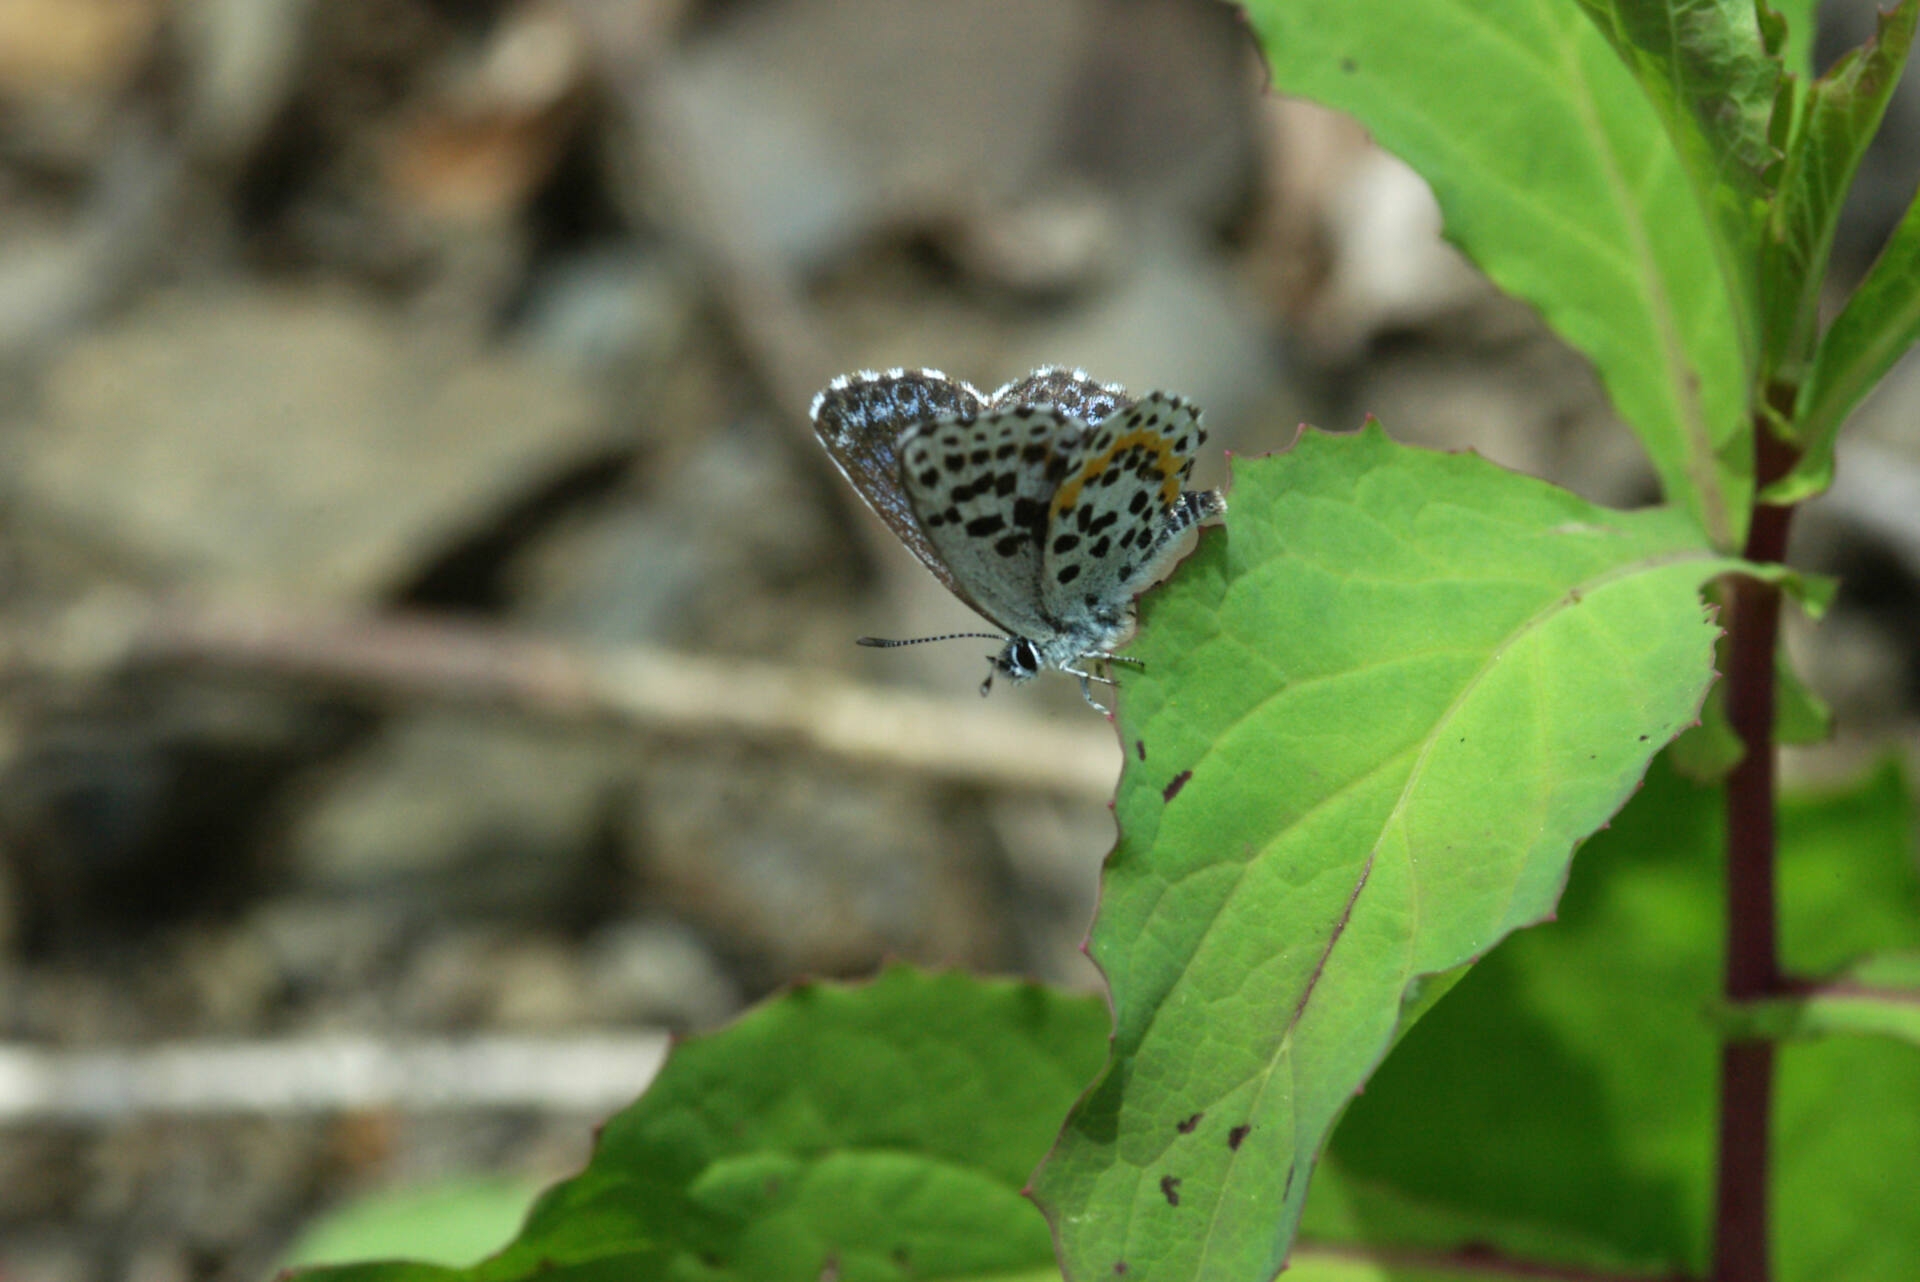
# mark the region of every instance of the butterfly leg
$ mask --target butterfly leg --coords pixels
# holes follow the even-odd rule
[[[1091,678],[1088,674],[1082,673],[1078,675],[1083,697],[1088,704],[1097,711],[1104,715],[1111,715],[1111,710],[1093,698],[1091,691],[1090,680],[1099,678]]]
[[[1078,679],[1084,699],[1094,708],[1104,714],[1110,714],[1110,710],[1093,698],[1091,691],[1091,682],[1097,681],[1111,686],[1116,684],[1110,677],[1063,665],[1062,671],[1074,676]]]

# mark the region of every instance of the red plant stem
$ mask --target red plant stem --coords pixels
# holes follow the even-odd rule
[[[1776,865],[1774,707],[1775,660],[1782,594],[1779,586],[1744,576],[1730,580],[1727,705],[1731,726],[1744,745],[1744,757],[1729,777],[1726,791],[1728,823],[1726,997],[1734,1002],[1767,996],[1782,990],[1776,931],[1775,872]],[[1714,1282],[1766,1282],[1769,1276],[1768,1227],[1769,1138],[1774,1048],[1766,1039],[1727,1042],[1721,1052],[1719,1140],[1713,1268]],[[1744,553],[1749,561],[1774,564],[1784,560],[1792,507],[1757,506]],[[1795,455],[1760,426],[1758,479],[1764,485],[1790,468]]]

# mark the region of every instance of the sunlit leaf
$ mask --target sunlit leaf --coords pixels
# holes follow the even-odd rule
[[[1334,1118],[1378,1062],[1421,993],[1420,977],[1456,969],[1553,909],[1573,848],[1626,800],[1653,753],[1693,719],[1710,678],[1714,629],[1698,596],[1703,580],[1731,568],[1678,511],[1611,512],[1473,457],[1401,448],[1376,428],[1343,437],[1308,431],[1288,454],[1237,464],[1228,522],[1153,596],[1119,714],[1130,752],[1117,806],[1122,841],[1109,862],[1090,951],[1111,982],[1117,1027],[1113,1061],[1035,1183],[1073,1277],[1267,1279],[1283,1262],[1314,1161]]]

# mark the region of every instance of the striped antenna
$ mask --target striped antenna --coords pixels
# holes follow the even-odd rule
[[[909,639],[888,639],[872,637],[861,637],[856,639],[856,644],[864,646],[880,648],[890,648],[955,639],[976,638],[1003,641],[1008,640],[1004,635],[978,632],[962,632]]]

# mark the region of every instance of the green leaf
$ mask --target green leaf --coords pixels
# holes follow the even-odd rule
[[[1777,194],[1769,210],[1762,259],[1765,376],[1798,386],[1805,377],[1819,323],[1818,302],[1843,199],[1878,128],[1913,40],[1920,0],[1904,0],[1894,12],[1881,14],[1876,38],[1840,59],[1831,70],[1808,88],[1786,156]],[[1796,424],[1783,424],[1788,439],[1797,441]]]
[[[1553,925],[1517,935],[1479,964],[1403,1041],[1344,1117],[1307,1207],[1302,1243],[1357,1243],[1375,1249],[1439,1250],[1475,1244],[1577,1267],[1702,1275],[1712,1212],[1712,1151],[1719,1037],[1712,1019],[1722,971],[1723,794],[1683,780],[1661,761],[1616,820],[1582,849]],[[1920,1275],[1920,1204],[1910,1194],[1914,1152],[1920,1152],[1920,1057],[1908,1046],[1877,1039],[1832,1038],[1782,1047],[1776,1115],[1775,1235],[1780,1282],[1905,1282]],[[1911,855],[1913,802],[1896,764],[1838,792],[1785,798],[1780,812],[1782,941],[1787,963],[1803,973],[1829,972],[1846,956],[1920,948],[1920,892]]]
[[[300,1275],[318,1282],[413,1282],[686,1278],[717,1282],[814,1282],[828,1274],[847,1282],[935,1277],[1008,1281],[1059,1277],[1046,1225],[1020,1191],[1069,1107],[1099,1066],[1107,1021],[1103,1003],[1023,984],[892,967],[864,986],[804,984],[716,1033],[681,1044],[643,1098],[605,1124],[587,1169],[543,1195],[512,1245],[475,1268],[457,1273],[386,1273],[383,1266]]]
[[[469,1275],[464,1270],[435,1264],[401,1261],[383,1261],[378,1262],[304,1268],[281,1276],[289,1281],[308,1282],[458,1282]]]
[[[1817,0],[1761,0],[1755,10],[1764,14],[1769,9],[1784,25],[1784,43],[1775,53],[1788,75],[1805,78],[1811,74]]]
[[[1834,442],[1846,418],[1920,337],[1920,234],[1920,198],[1916,198],[1873,266],[1821,340],[1808,380],[1803,386],[1796,413],[1797,435],[1806,447],[1802,460],[1787,478],[1768,490],[1768,502],[1796,503],[1823,491],[1832,483]]]
[[[521,1181],[495,1178],[470,1178],[448,1181],[428,1187],[381,1193],[339,1209],[305,1231],[287,1254],[287,1267],[399,1256],[431,1264],[465,1265],[502,1247],[510,1238],[538,1191]]]
[[[1268,1279],[1284,1260],[1314,1159],[1335,1117],[1388,1048],[1426,976],[1458,968],[1553,909],[1572,849],[1631,794],[1650,756],[1695,716],[1708,681],[1715,629],[1704,616],[1699,584],[1735,565],[1711,552],[1689,518],[1671,509],[1615,513],[1473,457],[1398,447],[1376,426],[1349,436],[1307,431],[1289,453],[1238,464],[1227,529],[1209,535],[1171,583],[1148,598],[1138,649],[1146,670],[1129,675],[1120,708],[1123,739],[1132,747],[1116,805],[1122,838],[1108,865],[1090,949],[1113,988],[1115,1057],[1035,1182],[1072,1276],[1149,1278]]]
[[[1627,64],[1661,116],[1689,170],[1702,206],[1710,211],[1719,228],[1720,265],[1738,295],[1752,297],[1751,252],[1758,241],[1759,211],[1769,188],[1766,176],[1777,155],[1768,137],[1783,73],[1779,61],[1767,53],[1754,0],[1577,0]]]
[[[1661,120],[1593,22],[1566,0],[1253,0],[1247,7],[1267,51],[1276,87],[1347,110],[1432,184],[1450,236],[1501,288],[1537,306],[1550,326],[1593,361],[1618,410],[1639,435],[1671,501],[1690,510],[1718,548],[1740,546],[1752,492],[1749,341],[1757,329],[1751,298],[1705,265],[1724,262],[1720,231],[1708,217]]]
[[[1888,1036],[1920,1046],[1920,953],[1871,957],[1794,995],[1748,1003],[1730,1008],[1725,1014],[1729,1035],[1781,1040],[1843,1034]]]

